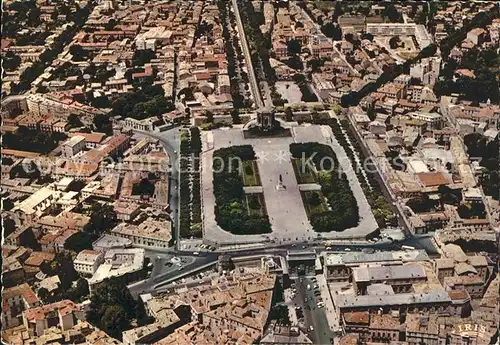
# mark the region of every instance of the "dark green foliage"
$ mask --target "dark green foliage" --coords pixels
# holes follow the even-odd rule
[[[339,164],[335,154],[329,146],[310,142],[308,143],[292,143],[290,146],[290,151],[293,157],[313,164],[318,173],[318,177],[322,192],[328,201],[331,210],[311,216],[310,220],[313,227],[316,232],[342,231],[348,228],[356,226],[359,221],[359,216],[357,204],[346,177],[339,169]],[[315,193],[317,198],[312,197],[312,201],[318,204],[321,202],[319,195]]]
[[[89,233],[84,231],[81,231],[68,238],[64,244],[65,249],[73,251],[77,253],[85,249],[92,249],[92,244],[97,238]]]
[[[259,197],[256,195],[250,195],[252,196],[248,196],[248,206],[252,209],[257,210],[261,208],[261,203],[260,205]]]
[[[413,211],[417,213],[430,212],[433,208],[437,207],[439,203],[435,201],[429,199],[428,195],[424,193],[424,195],[420,197],[416,197],[409,199],[406,205],[410,207]]]
[[[316,206],[320,205],[322,201],[320,197],[319,193],[315,192],[309,194],[309,198],[308,201],[311,205]]]
[[[75,270],[73,266],[73,259],[71,253],[66,251],[64,251],[56,254],[51,264],[51,268],[53,272],[58,275],[61,282],[61,290],[66,290],[71,287],[72,282],[78,279],[78,274]]]
[[[342,30],[338,24],[334,24],[329,22],[329,23],[324,24],[321,28],[321,30],[325,36],[326,36],[333,39],[333,40],[337,41],[342,39]]]
[[[116,225],[117,221],[117,217],[112,204],[104,204],[94,203],[90,209],[90,223],[86,226],[85,231],[93,234],[99,236],[103,233],[112,229]]]
[[[499,200],[500,196],[499,171],[499,140],[497,137],[495,140],[488,142],[486,138],[477,132],[464,136],[464,143],[467,147],[467,153],[472,160],[479,160],[479,163],[484,169],[479,179],[484,191],[486,195],[492,196],[494,199]]]
[[[90,311],[87,314],[87,320],[110,335],[117,338],[121,338],[121,333],[125,330],[129,329],[131,320],[136,316],[137,310],[137,303],[132,297],[124,281],[118,278],[107,279],[96,288],[91,297]]]
[[[163,88],[160,86],[145,86],[119,97],[111,103],[112,110],[111,115],[119,115],[124,118],[129,117],[140,120],[161,115],[172,110],[173,106],[171,102],[165,98]]]
[[[398,12],[393,3],[386,3],[384,10],[382,12],[382,17],[388,21],[398,23],[396,22],[402,23],[403,19],[402,14]]]
[[[155,188],[154,189],[154,184],[149,181],[148,179],[144,178],[137,184],[134,184],[132,188],[132,194],[135,195],[142,195],[153,196]]]
[[[29,129],[21,125],[15,134],[10,132],[5,133],[2,138],[2,144],[3,148],[35,152],[43,154],[48,153],[56,148],[59,142],[64,140],[67,138],[65,134],[53,132],[51,133],[47,133]]]
[[[489,99],[492,103],[497,103],[500,99],[500,94],[498,86],[498,80],[500,77],[500,73],[498,69],[500,62],[499,56],[496,52],[496,47],[492,47],[481,51],[474,49],[465,53],[458,65],[453,59],[448,60],[442,72],[442,78],[439,79],[434,88],[436,95],[440,96],[455,93],[459,93],[466,99],[475,102],[484,102]],[[461,75],[454,75],[455,69],[463,68],[473,70],[475,78],[472,78]]]
[[[73,44],[69,49],[70,54],[73,56],[73,61],[85,61],[88,59],[88,55],[87,54],[80,45],[76,44]]]
[[[108,115],[98,114],[97,113],[94,117],[93,122],[97,132],[101,132],[105,133],[109,135],[112,134],[112,124],[110,119]]]
[[[270,37],[263,34],[260,29],[260,25],[265,21],[261,13],[255,13],[253,6],[250,2],[244,1],[240,10],[241,20],[242,20],[246,37],[248,42],[252,57],[253,66],[262,66],[263,76],[256,70],[256,76],[258,80],[265,80],[270,86],[274,86],[276,81],[276,76],[275,71],[270,64],[270,52],[272,45]],[[274,101],[273,97],[273,103],[277,105]]]
[[[243,181],[239,170],[241,169],[239,162],[256,159],[253,149],[249,144],[242,146],[235,146],[227,148],[223,148],[215,151],[213,156],[214,186],[214,192],[216,200],[215,213],[216,221],[221,228],[236,234],[255,234],[271,232],[271,227],[267,216],[249,216],[245,204],[245,194],[243,188]]]
[[[398,48],[399,45],[401,41],[402,40],[398,37],[400,36],[394,36],[389,40],[389,44],[391,49],[395,49]]]
[[[42,73],[63,50],[66,45],[70,43],[76,33],[79,32],[96,3],[90,1],[87,5],[74,12],[70,12],[67,16],[67,21],[73,21],[75,25],[67,27],[60,35],[51,47],[41,54],[40,61],[36,62],[25,70],[21,76],[19,83],[11,88],[11,94],[18,94],[29,90],[33,81]],[[29,27],[37,27],[40,23],[40,9],[36,5],[34,1],[23,1],[21,6],[17,3],[12,3],[8,8],[18,12],[12,16],[8,15],[6,10],[1,13],[7,18],[2,18],[3,29],[2,32],[3,37],[15,37],[17,42],[18,37],[17,32],[21,30],[23,23],[27,23]],[[46,36],[50,35],[50,30],[47,30],[34,38],[30,38],[23,43],[37,45],[44,44]],[[59,4],[57,11],[60,13],[67,13],[67,6],[63,4]]]
[[[293,78],[295,82],[299,87],[302,94],[302,96],[301,100],[305,102],[316,102],[318,101],[317,97],[311,90],[308,85],[306,77],[302,74],[295,74]]]
[[[471,30],[475,28],[484,28],[491,23],[494,18],[498,18],[498,5],[493,10],[489,12],[485,12],[481,11],[469,22],[464,22],[463,27],[449,35],[440,41],[440,48],[443,59],[447,61],[451,49],[466,38],[467,33]]]
[[[288,55],[292,56],[301,53],[301,48],[302,50],[301,44],[298,40],[292,39],[288,41],[287,44]]]
[[[151,50],[147,49],[145,50],[135,50],[134,53],[132,60],[132,64],[135,66],[144,66],[145,64],[150,62],[155,56],[155,52]]]
[[[68,123],[71,128],[78,127],[84,126],[83,125],[83,124],[78,116],[74,114],[70,114],[67,119]]]
[[[2,65],[4,69],[8,71],[12,71],[14,70],[20,65],[21,61],[20,57],[12,52],[13,51],[7,51],[6,53],[2,55]]]

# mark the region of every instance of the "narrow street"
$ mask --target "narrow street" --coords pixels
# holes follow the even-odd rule
[[[329,327],[324,307],[318,307],[318,303],[322,301],[318,289],[313,288],[318,284],[312,277],[304,277],[302,276],[295,280],[295,288],[297,289],[297,293],[294,299],[294,303],[301,307],[302,312],[304,316],[304,330],[315,344],[328,344],[333,343],[335,336]]]

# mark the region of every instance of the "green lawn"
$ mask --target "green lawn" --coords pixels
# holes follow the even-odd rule
[[[256,216],[261,217],[266,215],[266,210],[264,198],[262,193],[255,193],[253,194],[246,194],[246,199],[247,211],[249,216]],[[260,206],[258,208],[253,207],[255,208],[250,207],[252,202]]]
[[[313,215],[321,213],[328,211],[328,207],[326,203],[326,200],[321,191],[314,192],[312,191],[302,191],[301,194],[304,206],[308,217],[310,217]],[[318,205],[314,205],[310,202],[311,196],[314,193],[318,193],[321,201]]]
[[[258,186],[261,184],[260,183],[257,166],[255,162],[256,161],[243,161],[242,174],[244,186]]]
[[[292,161],[295,174],[298,184],[301,184],[316,183],[317,181],[315,172],[311,169],[309,165],[302,163],[302,159],[293,159],[292,157]]]

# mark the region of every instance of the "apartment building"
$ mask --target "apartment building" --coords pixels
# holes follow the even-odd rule
[[[111,230],[111,233],[116,236],[129,239],[135,244],[151,247],[156,247],[167,248],[172,240],[171,225],[171,221],[156,221],[149,218],[138,225],[134,225],[125,223],[121,223]]]
[[[418,264],[408,264],[400,266],[365,267],[352,268],[352,279],[354,284],[355,290],[357,294],[367,294],[367,289],[370,285],[383,283],[391,286],[395,293],[399,293],[410,292],[413,284],[427,281],[427,276],[423,267]]]
[[[2,294],[2,311],[1,315],[2,325],[2,329],[5,329],[18,326],[18,325],[22,324],[22,311],[39,306],[41,302],[31,288],[27,283],[23,283],[23,284],[8,288],[3,289]]]
[[[408,263],[422,261],[428,261],[429,259],[425,251],[419,250],[414,250],[412,251],[400,251],[388,252],[364,253],[325,254],[323,258],[324,263],[323,268],[323,273],[328,281],[349,281],[354,268],[374,264],[381,266],[402,265]]]
[[[82,250],[77,256],[73,262],[74,269],[79,273],[93,275],[101,264],[104,262],[104,253],[93,250]]]
[[[63,301],[32,308],[23,311],[23,322],[30,337],[43,335],[45,330],[51,327],[57,327],[64,331],[70,329],[75,326],[77,318],[82,318],[81,310],[75,303],[69,300],[63,300]]]

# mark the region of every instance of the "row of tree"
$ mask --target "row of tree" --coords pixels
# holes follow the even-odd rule
[[[360,91],[353,91],[341,97],[341,105],[344,107],[354,106],[359,104],[360,100],[371,93],[374,92],[383,85],[392,81],[400,75],[409,72],[410,66],[420,61],[421,59],[433,56],[437,50],[437,45],[433,43],[421,50],[415,58],[409,59],[400,65],[396,64],[387,69],[374,81],[365,85]]]

